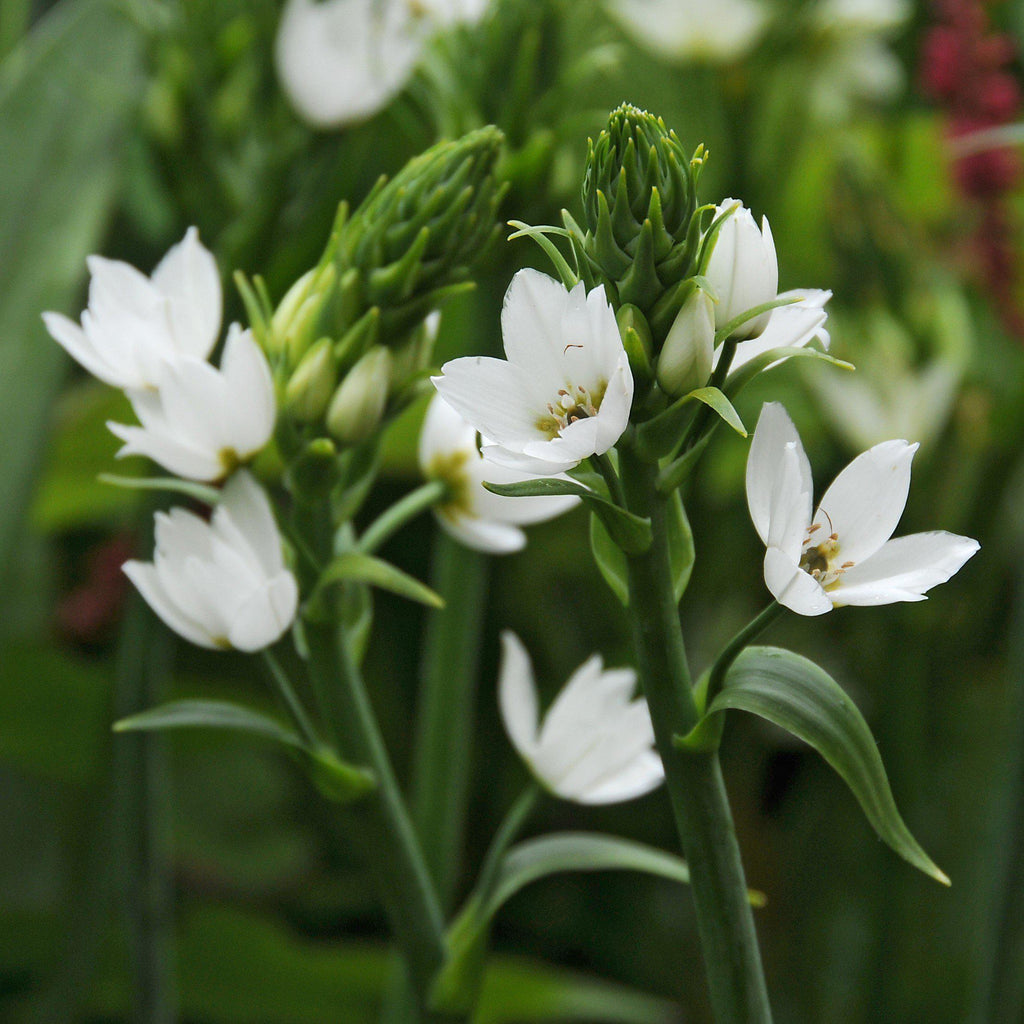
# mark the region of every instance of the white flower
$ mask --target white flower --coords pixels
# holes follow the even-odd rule
[[[512,632],[504,632],[499,685],[500,710],[510,739],[540,783],[560,797],[585,804],[605,804],[631,799],[653,790],[664,780],[662,761],[653,748],[654,733],[645,699],[631,699],[637,679],[632,669],[602,670],[602,658],[595,654],[575,671],[548,711],[538,733],[538,700],[529,657],[521,642]]]
[[[266,494],[246,471],[240,471],[228,483],[209,523],[192,513],[179,508],[155,516],[156,549],[153,563],[128,561],[123,569],[153,610],[170,628],[192,643],[209,648],[255,651],[274,643],[290,626],[297,610],[298,588],[293,574],[284,567],[281,541]]]
[[[823,306],[831,296],[831,291],[812,289],[802,289],[780,293],[778,299],[797,299],[787,305],[777,307],[769,312],[767,325],[758,337],[739,342],[736,346],[730,368],[731,374],[753,359],[773,349],[784,348],[797,349],[805,347],[813,340],[818,340],[825,351],[829,350],[830,336],[824,325],[828,316]],[[722,350],[721,346],[716,350],[714,362],[716,366]],[[783,361],[783,357],[771,366]]]
[[[507,361],[488,357],[463,357],[444,364],[441,376],[431,379],[444,399],[485,438],[483,453],[490,461],[535,475],[553,475],[571,468],[589,456],[607,452],[627,427],[633,392],[633,380],[614,315],[600,285],[587,294],[581,282],[568,292],[560,283],[534,270],[522,270],[515,275],[505,296],[501,322]]]
[[[199,241],[197,229],[191,226],[182,241],[171,248],[148,278],[129,264],[91,255],[86,262],[91,274],[88,307],[81,315],[81,326],[60,314],[47,312],[42,315],[49,333],[74,359],[100,380],[119,388],[146,388],[154,385],[164,362],[183,356],[206,359],[215,344],[222,316],[222,297],[220,279],[214,258]]]
[[[289,0],[282,15],[275,46],[276,65],[284,90],[300,115],[315,127],[336,127],[366,118],[383,108],[404,86],[420,58],[425,39],[423,19],[415,17],[407,0]]]
[[[135,454],[148,456],[174,474],[197,481],[216,481],[228,475],[238,464],[249,459],[264,447],[272,434],[276,415],[274,387],[268,362],[249,331],[231,324],[219,371],[205,360],[184,357],[165,364],[155,389],[131,390],[127,393],[142,427],[107,423],[112,432],[125,442],[117,457]]]
[[[716,329],[720,329],[746,311],[777,299],[778,269],[775,249],[768,219],[764,216],[759,230],[748,208],[741,205],[722,223],[705,273],[717,293],[715,316]],[[757,337],[768,326],[770,311],[743,323],[730,336],[737,340]],[[725,199],[715,210],[715,219],[737,204],[737,200]]]
[[[793,423],[781,404],[765,403],[754,435],[747,463],[746,482],[748,506],[756,530],[767,547],[764,563],[765,583],[778,602],[800,614],[817,615],[843,605],[872,605],[923,600],[926,590],[949,579],[980,548],[976,540],[940,531],[890,539],[902,514],[909,490],[911,461],[918,446],[899,439],[882,443],[857,456],[838,476],[813,512],[811,468]]]
[[[666,59],[702,59],[727,61],[739,58],[751,48],[767,22],[771,7],[756,0],[718,0],[714,4],[699,0],[608,0],[607,7],[626,30],[651,51]]]
[[[579,499],[573,496],[527,497],[504,497],[485,490],[482,482],[513,483],[528,479],[529,475],[486,461],[478,450],[476,430],[467,423],[439,395],[435,395],[428,408],[419,440],[419,464],[426,478],[443,480],[449,487],[450,497],[434,509],[440,524],[461,543],[489,554],[503,554],[520,550],[526,544],[526,536],[519,526],[547,520],[561,514],[578,503]]]

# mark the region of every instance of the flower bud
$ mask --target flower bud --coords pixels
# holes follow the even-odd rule
[[[718,330],[748,310],[777,299],[778,269],[775,248],[767,218],[762,218],[762,227],[758,228],[749,209],[741,205],[720,225],[705,274],[719,296],[715,311],[715,325]],[[767,311],[738,326],[730,335],[731,339],[739,341],[759,336],[768,324],[771,311]],[[715,210],[716,219],[738,204],[736,200],[727,199]]]
[[[706,384],[712,369],[715,327],[715,309],[710,294],[697,287],[685,302],[672,325],[658,359],[657,378],[659,386],[671,397],[678,397]]]
[[[302,275],[288,291],[273,314],[268,334],[267,347],[273,352],[286,352],[290,366],[296,365],[316,335],[324,305],[332,295],[337,275],[335,267],[330,262],[324,266],[314,268]]]
[[[378,346],[365,354],[349,372],[335,392],[326,414],[327,427],[333,437],[343,444],[354,445],[366,440],[375,432],[381,421],[387,402],[392,370],[392,355],[388,349]]]
[[[326,410],[337,382],[337,369],[334,363],[331,338],[321,338],[308,350],[288,382],[285,392],[285,406],[288,413],[300,421],[309,422],[317,420]]]

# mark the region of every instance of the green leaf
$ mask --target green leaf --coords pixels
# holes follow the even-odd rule
[[[539,478],[510,484],[498,484],[484,481],[484,487],[493,493],[510,497],[568,495],[575,495],[581,498],[600,519],[612,540],[624,551],[630,554],[641,554],[650,547],[651,539],[650,519],[642,518],[621,508],[600,494],[573,481],[551,478]]]
[[[813,346],[797,348],[784,346],[771,349],[750,360],[729,375],[726,384],[726,391],[732,399],[757,375],[775,364],[793,358],[812,358],[822,360],[844,370],[854,370],[853,364],[839,359]]]
[[[773,309],[792,304],[800,300],[795,297],[778,298],[751,308],[739,314],[715,332],[715,339],[717,343],[729,338],[734,331],[743,324]]]
[[[0,564],[8,558],[45,446],[51,402],[60,385],[68,359],[48,336],[39,317],[43,310],[69,308],[85,272],[85,256],[97,249],[117,195],[124,140],[139,100],[141,43],[137,30],[113,3],[67,0],[53,8],[0,68],[0,151],[8,156],[0,165],[0,311],[0,357],[6,370],[0,382],[0,477],[4,482],[4,500],[0,515]]]
[[[570,238],[570,233],[566,229],[553,226],[532,226],[520,221],[509,221],[509,226],[518,229],[508,237],[508,241],[523,237],[529,237],[539,245],[551,261],[562,282],[566,289],[570,290],[578,283],[579,278],[573,271],[564,257],[547,235],[552,234]]]
[[[897,853],[920,870],[943,884],[950,884],[948,877],[935,865],[912,836],[898,813],[878,750],[865,720],[847,695],[825,671],[806,658],[778,648],[752,646],[739,655],[725,676],[722,691],[712,700],[708,715],[731,709],[745,710],[760,716],[810,744],[834,767],[855,795],[876,833]]]
[[[348,551],[337,555],[325,569],[310,600],[310,605],[315,606],[324,588],[332,584],[342,582],[356,582],[378,587],[430,607],[441,608],[444,603],[440,596],[424,584],[396,567],[374,556],[354,551]]]
[[[670,494],[668,500],[667,533],[674,592],[676,601],[680,601],[687,587],[695,558],[693,534],[679,493],[677,489]],[[590,523],[590,540],[595,562],[604,579],[623,605],[628,607],[628,568],[625,554],[612,540],[598,518],[592,515]]]
[[[491,924],[501,907],[527,885],[555,874],[579,871],[622,870],[639,871],[686,884],[690,881],[688,865],[675,855],[626,839],[594,833],[558,833],[522,842],[505,853],[493,880],[482,880],[487,891],[474,891],[453,923],[447,937],[448,957],[436,980],[432,993],[432,1007],[446,1012],[464,1013],[472,1007],[482,979]]]
[[[112,726],[115,732],[148,731],[189,728],[212,728],[238,731],[274,741],[295,749],[304,749],[304,744],[296,734],[273,718],[245,707],[224,701],[194,700],[181,700],[171,702],[120,720]]]
[[[679,441],[686,422],[691,413],[687,407],[691,401],[698,401],[712,409],[722,420],[743,437],[747,437],[747,432],[738,414],[727,396],[719,388],[709,386],[691,391],[677,400],[666,410],[637,428],[637,442],[644,452],[658,459],[671,452]]]

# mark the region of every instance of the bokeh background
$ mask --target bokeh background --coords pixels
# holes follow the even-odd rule
[[[435,141],[493,121],[507,134],[505,217],[542,224],[576,211],[587,140],[624,99],[661,115],[688,147],[708,146],[703,198],[736,197],[772,222],[783,287],[829,287],[832,352],[858,365],[856,374],[792,363],[759,379],[738,406],[749,425],[766,397],[784,401],[800,428],[820,486],[861,449],[893,436],[921,441],[902,532],[942,528],[980,538],[982,551],[928,602],[780,620],[765,640],[813,657],[848,690],[872,726],[904,819],[954,884],[944,891],[879,843],[838,776],[810,750],[756,719],[731,715],[722,755],[750,883],[769,897],[757,917],[776,1018],[782,1024],[992,1024],[1024,1020],[1024,116],[1021,101],[1024,6],[1012,0],[735,0],[732,4],[494,0],[477,23],[451,26],[423,45],[421,60],[376,112],[312,128],[291,104],[274,67],[274,42],[282,5],[268,0],[0,0],[0,1019],[17,1023],[174,1020],[204,1024],[310,1024],[379,1020],[392,975],[384,917],[328,806],[292,761],[248,741],[198,733],[157,740],[111,734],[114,719],[172,696],[218,696],[269,709],[270,692],[242,656],[205,654],[170,636],[129,593],[119,565],[132,554],[149,557],[150,498],[97,482],[118,447],[104,422],[124,416],[123,397],[74,368],[41,327],[41,310],[81,311],[87,254],[98,251],[148,270],[195,223],[225,273],[228,318],[243,318],[230,272],[262,273],[275,298],[319,256],[339,200],[360,201],[374,181]],[[559,875],[519,894],[500,915],[481,1020],[707,1021],[704,983],[689,895],[670,883],[627,874]],[[631,657],[621,609],[591,563],[584,512],[534,529],[525,552],[474,566],[484,582],[477,718],[469,761],[470,803],[456,902],[526,776],[500,729],[494,692],[498,630],[511,627],[528,643],[545,696],[595,649],[613,666]],[[759,546],[743,501],[744,441],[720,435],[685,496],[698,556],[682,612],[697,669],[766,602]],[[365,669],[399,775],[411,788],[419,654],[430,614],[380,595]],[[497,350],[500,299],[515,268],[542,264],[535,246],[526,240],[499,244],[479,262],[476,290],[445,309],[437,357]],[[548,801],[530,829],[596,828],[675,848],[667,800],[661,791],[627,805],[592,810]],[[386,473],[365,514],[380,510],[415,484],[415,410],[388,435]],[[391,541],[385,556],[428,580],[447,547],[427,516]],[[145,999],[158,988],[171,994],[160,1009]]]

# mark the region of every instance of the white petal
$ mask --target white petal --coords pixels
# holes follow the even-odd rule
[[[505,728],[513,745],[525,760],[530,761],[534,753],[538,714],[537,696],[530,660],[525,648],[517,636],[510,631],[502,631],[502,658],[499,674],[499,704]]]
[[[524,477],[557,476],[578,465],[582,458],[566,454],[565,450],[556,446],[551,442],[536,442],[526,446],[527,450],[523,452],[512,451],[496,444],[483,443],[482,454],[486,460],[500,466],[519,471]]]
[[[932,587],[948,581],[980,547],[976,540],[942,531],[914,534],[888,541],[874,554],[846,572],[832,596],[836,605],[876,605],[899,601],[919,600]]]
[[[191,447],[163,434],[154,433],[143,428],[124,425],[108,421],[107,428],[125,443],[116,454],[117,459],[137,454],[148,457],[169,471],[184,478],[202,482],[210,482],[218,480],[224,475],[225,469],[217,454]]]
[[[220,370],[226,391],[226,410],[228,421],[228,433],[224,440],[243,459],[256,454],[267,444],[272,434],[276,417],[275,395],[272,374],[265,355],[249,331],[232,324],[229,330]]]
[[[215,513],[228,517],[243,535],[256,558],[265,578],[272,578],[283,570],[282,542],[266,492],[248,471],[241,470],[234,473],[223,489],[222,498]]]
[[[216,648],[218,645],[204,628],[185,613],[171,598],[165,589],[153,564],[132,560],[124,564],[123,570],[152,609],[165,624],[188,641],[207,648]]]
[[[458,358],[443,365],[441,377],[430,378],[443,399],[477,430],[492,441],[515,450],[521,450],[522,441],[528,438],[543,439],[545,435],[538,426],[538,418],[545,410],[536,408],[532,390],[522,370],[506,361],[490,357],[475,356]]]
[[[812,486],[810,466],[795,426],[782,405],[778,403],[764,403],[752,440],[746,466],[746,489],[748,506],[755,529],[765,544],[773,543],[790,549],[795,542],[799,548],[803,540],[803,533],[810,524],[812,504]]]
[[[608,383],[607,389],[596,418],[598,425],[598,434],[593,454],[604,454],[619,440],[628,425],[634,390],[634,383],[625,352],[621,350],[618,363]]]
[[[919,445],[895,440],[879,444],[858,456],[840,473],[821,499],[814,521],[820,525],[824,536],[834,532],[838,535],[840,561],[860,562],[876,552],[892,535],[904,510],[909,492],[912,459]]]
[[[580,499],[572,495],[529,497],[506,497],[492,493],[482,486],[484,481],[499,484],[517,483],[530,478],[519,472],[484,460],[474,452],[472,460],[468,460],[465,468],[470,490],[468,495],[474,514],[480,518],[518,525],[525,525],[549,520],[569,510],[579,503]]]
[[[527,539],[525,533],[517,527],[506,523],[472,517],[453,510],[436,509],[437,520],[445,530],[458,541],[474,550],[493,555],[501,555],[513,553],[525,547]]]
[[[619,769],[614,776],[595,784],[577,796],[579,802],[590,805],[610,804],[640,797],[658,787],[664,780],[664,768],[659,756],[654,750],[648,750],[639,754],[627,765]]]
[[[275,643],[291,625],[296,613],[298,601],[298,588],[295,579],[290,572],[283,572],[254,592],[234,610],[228,638],[233,648],[248,652],[256,651]]]
[[[829,346],[829,336],[824,327],[828,315],[821,305],[831,296],[830,292],[811,291],[799,302],[771,310],[767,327],[759,336],[739,343],[736,347],[730,367],[730,374],[762,353],[778,348],[803,348],[817,337],[822,343],[822,347],[827,350]],[[778,298],[784,298],[795,293],[785,293]],[[716,350],[715,363],[722,349]],[[778,365],[781,359],[771,365]]]
[[[833,606],[832,600],[820,585],[807,573],[803,571],[795,560],[778,548],[768,547],[764,562],[764,576],[767,587],[779,603],[799,614],[810,616],[819,615],[831,610]]]
[[[172,328],[179,352],[204,359],[209,357],[219,333],[222,313],[222,294],[219,272],[212,254],[200,243],[196,227],[189,227],[182,241],[169,250],[151,276],[152,282],[169,301],[169,312]]]

